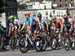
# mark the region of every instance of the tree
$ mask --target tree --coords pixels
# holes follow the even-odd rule
[[[4,5],[3,0],[0,0],[0,18],[2,16],[2,12],[4,12],[4,8],[3,10]]]
[[[3,0],[0,0],[0,14],[5,11],[4,10],[3,8],[4,6]]]
[[[18,3],[17,2],[18,10],[26,9],[27,8],[26,4],[22,4]]]

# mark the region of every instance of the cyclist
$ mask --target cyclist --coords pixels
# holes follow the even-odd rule
[[[45,18],[42,18],[42,14],[40,12],[37,14],[37,18],[39,25],[39,30],[42,31],[40,30],[45,31],[45,23],[48,23],[46,22],[47,20],[45,22]]]
[[[53,21],[52,23],[52,19],[51,16],[50,16],[47,21],[48,27],[48,31],[51,32],[51,28]]]
[[[15,15],[14,18],[14,22],[15,30],[17,30],[19,22],[17,17]]]
[[[70,18],[66,15],[64,15],[63,20],[64,18],[63,22],[64,26],[64,30],[68,32],[69,31],[71,31],[71,26],[72,22],[71,18]]]
[[[48,21],[49,23],[48,19],[49,21],[48,12],[47,11],[45,12],[45,16],[44,21],[45,19],[44,24],[44,30],[47,30],[48,32]]]
[[[10,36],[14,34],[15,29],[14,24],[14,16],[12,15],[10,16],[9,16],[8,20],[9,18],[9,32],[8,32]]]
[[[30,39],[30,42],[31,42],[32,46],[34,46],[34,39],[33,36],[32,37],[33,33],[32,33],[35,29],[34,29],[35,28],[34,25],[36,24],[34,23],[35,21],[33,16],[31,16],[31,12],[27,11],[25,13],[24,15],[25,15],[25,17],[23,21],[23,26],[21,30],[23,29],[26,28],[25,32],[27,32],[29,34],[25,36],[28,36],[29,39]],[[29,36],[31,36],[29,37]],[[31,41],[32,40],[32,41]],[[32,42],[33,42],[33,43]]]
[[[15,16],[11,15],[8,17],[9,21],[9,25],[12,24],[14,24],[14,17]]]
[[[63,29],[63,25],[61,20],[59,19],[61,18],[56,18],[54,21],[55,26],[55,30],[59,29],[59,30],[61,33]]]
[[[28,11],[26,11],[24,15],[25,15],[25,17],[23,21],[23,26],[21,30],[24,30],[22,29],[27,28],[26,32],[30,32],[28,33],[31,34],[31,29],[33,32],[34,28],[33,30],[34,21],[34,17],[30,15],[32,14]]]

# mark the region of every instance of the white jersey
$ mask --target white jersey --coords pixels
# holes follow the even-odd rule
[[[19,25],[19,23],[18,19],[14,19],[14,21],[15,31],[17,29],[17,25]]]
[[[72,18],[69,18],[69,21],[72,25]]]
[[[37,17],[36,21],[37,20],[39,24],[39,27],[40,25],[43,30],[44,30],[44,25],[45,19],[42,18],[40,21]]]
[[[38,21],[39,25],[41,25],[42,26],[44,22],[44,20],[42,18],[40,22],[39,18],[35,19]]]
[[[18,23],[18,19],[14,19],[14,24],[18,24],[16,25],[20,24]]]

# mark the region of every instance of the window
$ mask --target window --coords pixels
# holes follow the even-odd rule
[[[61,4],[58,6],[61,7]]]
[[[56,0],[53,1],[56,2]]]
[[[44,9],[46,9],[46,5],[44,5]]]
[[[66,1],[68,0],[64,0]]]
[[[52,13],[50,11],[50,17],[52,17]]]
[[[59,0],[60,2],[62,1],[60,0]]]
[[[53,14],[55,14],[55,10],[53,10]]]
[[[71,4],[71,8],[73,5],[74,4]]]
[[[45,0],[41,0],[43,1]]]
[[[32,5],[30,5],[29,4],[28,9],[32,9]]]
[[[57,18],[59,16],[59,12],[57,12]]]
[[[67,7],[67,4],[65,4],[65,7]]]
[[[63,17],[63,12],[61,12],[61,17]]]

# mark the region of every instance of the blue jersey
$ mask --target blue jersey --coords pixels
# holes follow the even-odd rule
[[[28,18],[24,18],[23,23],[26,24],[33,24],[34,20],[34,18],[35,17],[31,16]]]

